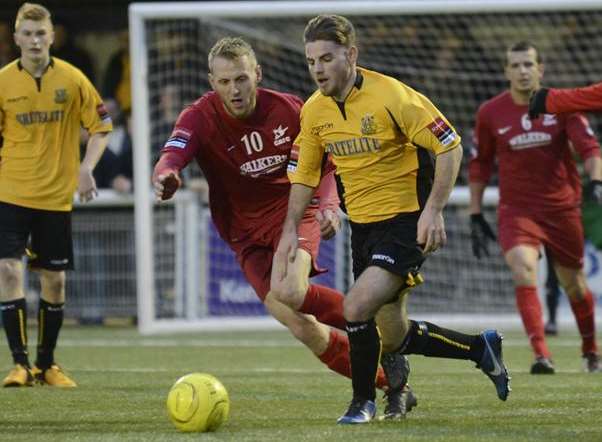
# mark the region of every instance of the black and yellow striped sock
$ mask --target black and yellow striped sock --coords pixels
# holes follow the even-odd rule
[[[64,303],[52,304],[40,298],[38,314],[38,341],[36,366],[42,369],[49,368],[54,362],[54,352],[60,330],[62,326],[64,313]]]
[[[0,303],[0,309],[2,313],[2,319],[8,342],[15,364],[20,364],[29,367],[28,353],[27,348],[27,310],[25,297],[21,299]]]
[[[471,360],[478,363],[481,359],[484,349],[484,342],[479,335],[470,335],[448,329],[443,328],[428,322],[410,320],[410,329],[401,347],[402,354],[421,354],[425,356],[458,359]]]
[[[381,338],[373,318],[369,320],[360,322],[347,322],[346,329],[350,346],[350,359],[352,370],[352,382],[354,398],[358,398],[374,401],[376,393],[375,386],[377,373],[381,350]]]

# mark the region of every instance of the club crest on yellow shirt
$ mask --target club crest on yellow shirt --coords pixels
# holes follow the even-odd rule
[[[375,134],[377,130],[377,126],[374,115],[372,114],[366,114],[361,120],[361,131],[362,135],[370,135]]]
[[[67,93],[66,89],[55,89],[55,95],[54,99],[55,103],[60,104],[65,103],[67,100]]]

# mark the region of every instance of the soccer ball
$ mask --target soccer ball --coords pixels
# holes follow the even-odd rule
[[[179,378],[169,391],[166,405],[169,417],[178,430],[185,432],[198,432],[215,431],[227,420],[229,412],[229,399],[227,391],[220,381],[211,375],[203,373],[192,373]]]

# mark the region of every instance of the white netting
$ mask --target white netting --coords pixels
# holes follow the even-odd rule
[[[600,80],[602,69],[602,5],[598,9],[589,5],[589,10],[525,12],[425,13],[382,13],[374,15],[349,15],[357,29],[360,52],[359,64],[396,77],[429,97],[451,121],[462,135],[465,151],[470,150],[475,112],[481,102],[506,89],[502,66],[505,48],[513,42],[528,39],[538,46],[546,61],[545,85],[554,86],[577,86]],[[144,45],[132,34],[132,45],[140,45],[143,51],[139,59],[145,62],[147,79],[143,86],[149,105],[148,115],[139,127],[148,131],[151,150],[150,157],[154,158],[166,139],[180,110],[210,89],[207,77],[207,54],[213,44],[223,36],[241,36],[253,45],[264,73],[263,86],[308,97],[314,89],[306,68],[302,39],[303,27],[313,14],[266,17],[266,11],[258,9],[255,17],[230,17],[227,9],[223,16],[190,13],[184,18],[165,18],[168,13],[163,10],[160,17],[147,17],[143,21]],[[413,312],[480,313],[515,312],[512,284],[496,245],[493,257],[479,262],[471,256],[466,205],[453,203],[447,211],[448,247],[430,259],[424,267],[427,283],[412,295],[411,308]],[[209,286],[202,296],[215,296],[251,298],[239,284],[238,275],[235,283]],[[237,270],[236,262],[228,258],[220,259],[208,253],[210,278],[215,274]],[[348,272],[348,257],[336,262],[338,286],[344,288],[350,281],[340,276]],[[332,3],[332,13],[346,14],[346,2]],[[245,314],[247,309],[237,310],[236,301],[230,310],[219,314]],[[494,208],[490,207],[486,215],[491,222],[495,221]],[[593,117],[594,126],[600,132],[602,119]],[[466,183],[465,167],[458,184]],[[155,307],[164,302],[155,297]],[[404,11],[404,2],[399,2],[399,10]]]

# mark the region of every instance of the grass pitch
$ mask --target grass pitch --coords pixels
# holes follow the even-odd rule
[[[582,373],[578,337],[573,331],[561,330],[561,337],[548,339],[558,371],[554,376],[532,376],[528,372],[532,356],[523,332],[505,332],[504,349],[506,362],[511,372],[513,390],[507,402],[499,402],[492,383],[470,362],[411,356],[411,382],[420,403],[403,422],[378,422],[368,425],[352,427],[335,425],[336,418],[344,412],[350,399],[350,382],[328,370],[285,331],[230,333],[204,333],[173,336],[142,337],[132,328],[93,328],[65,327],[62,333],[56,358],[80,385],[76,389],[62,390],[45,387],[0,389],[0,441],[7,441],[271,441],[454,441],[589,441],[602,441],[602,374]],[[214,434],[179,434],[168,420],[164,406],[168,390],[179,376],[196,371],[211,373],[220,379],[229,391],[231,402],[230,420]],[[0,376],[12,367],[6,342],[3,338],[0,342]],[[30,339],[35,347],[35,332],[30,330]],[[379,394],[379,413],[385,407]]]

